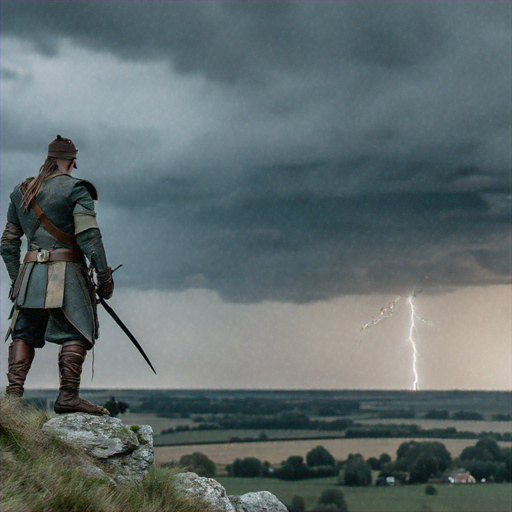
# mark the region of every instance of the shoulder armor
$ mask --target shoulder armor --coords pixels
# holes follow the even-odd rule
[[[84,185],[87,189],[91,195],[93,200],[98,200],[98,193],[96,188],[95,185],[91,182],[81,178],[77,178],[73,176],[68,175],[66,175],[75,180],[79,183]]]
[[[98,200],[98,194],[97,189],[93,183],[89,181],[80,178],[80,182],[87,188],[91,195],[93,200]]]

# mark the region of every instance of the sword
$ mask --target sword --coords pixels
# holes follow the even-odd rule
[[[133,343],[155,374],[156,376],[156,371],[142,348],[136,339],[126,326],[121,320],[115,312],[107,303],[103,298],[99,297],[98,298],[99,303],[103,306],[106,311],[118,325]]]

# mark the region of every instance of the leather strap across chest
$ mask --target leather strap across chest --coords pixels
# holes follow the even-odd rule
[[[64,244],[70,246],[75,246],[75,236],[67,233],[63,231],[53,224],[47,217],[35,200],[31,201],[30,205],[36,215],[39,222],[55,239]]]

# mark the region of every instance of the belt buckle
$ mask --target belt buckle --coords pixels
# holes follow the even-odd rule
[[[49,261],[50,255],[50,251],[45,249],[39,249],[37,255],[37,262],[40,263],[44,263]]]

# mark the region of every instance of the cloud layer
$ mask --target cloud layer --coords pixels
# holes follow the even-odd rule
[[[266,300],[305,302],[356,293],[406,293],[419,286],[438,292],[465,285],[510,283],[510,145],[511,85],[510,4],[503,2],[50,2],[2,2],[2,196],[17,182],[38,169],[47,143],[59,132],[74,139],[80,150],[79,173],[95,182],[100,190],[99,219],[112,263],[124,262],[117,281],[122,285],[173,290],[198,287],[216,290],[226,301],[251,302]]]

